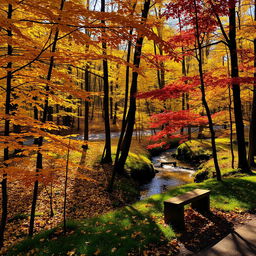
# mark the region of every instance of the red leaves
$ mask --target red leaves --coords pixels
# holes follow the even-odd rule
[[[153,144],[147,146],[147,149],[151,149],[160,147],[160,148],[164,146],[165,144],[166,146],[166,142],[162,142]]]
[[[163,17],[164,15],[167,19],[171,17],[173,18],[180,19],[182,26],[182,28],[190,29],[190,28],[194,29],[196,20],[196,17],[198,20],[200,33],[213,31],[216,27],[217,23],[214,15],[213,10],[210,4],[205,4],[205,1],[199,0],[193,1],[195,0],[178,0],[174,2],[171,2],[167,5],[166,10],[163,15]],[[197,13],[197,18],[195,14],[195,13]]]
[[[189,125],[199,125],[204,124],[204,126],[207,122],[207,118],[205,117],[187,110],[184,110],[175,112],[171,111],[167,111],[163,113],[152,116],[152,120],[151,127],[153,128],[157,128],[163,126],[165,127],[155,135],[154,135],[149,138],[153,141],[157,141],[163,139],[165,136],[169,139],[179,138],[184,141],[185,137],[185,136],[179,134],[178,131],[183,127],[185,127]],[[148,146],[148,149],[150,149],[158,147],[162,147],[167,144],[165,143],[167,142],[162,142],[158,143],[152,144]]]
[[[206,122],[205,118],[204,118],[198,114],[192,112],[188,110],[183,110],[175,112],[171,111],[167,111],[163,113],[157,114],[152,116],[152,122],[153,120],[151,127],[154,128],[158,127],[163,125],[170,124],[172,125],[172,129],[175,131],[180,128],[189,124],[193,125],[191,124],[197,125],[202,124]],[[168,130],[171,131],[171,129]]]
[[[168,85],[166,85],[163,89],[159,89],[144,93],[139,94],[138,97],[139,98],[149,98],[153,99],[166,100],[172,98],[177,98],[181,96],[182,94],[190,91],[194,89],[195,86],[197,86],[197,84],[189,84],[185,83],[182,81],[177,81],[179,82],[172,83]]]

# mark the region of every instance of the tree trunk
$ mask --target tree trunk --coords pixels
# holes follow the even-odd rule
[[[29,236],[33,236],[34,226],[35,213],[38,194],[38,187],[39,183],[37,179],[34,184],[34,188],[33,195],[31,210],[30,221],[29,232]],[[41,148],[43,144],[43,139],[45,139],[41,136],[38,140],[38,148],[36,166],[36,173],[38,173],[42,170],[43,166],[43,157],[40,151]],[[42,123],[46,123],[47,119],[49,104],[48,95],[46,95],[46,97],[43,112]],[[51,81],[52,72],[54,64],[54,57],[52,56],[51,55],[50,62],[47,77],[47,81]],[[51,51],[52,53],[56,52],[57,41],[59,33],[59,32],[58,28],[55,34]],[[61,4],[60,9],[62,11],[64,7],[65,0],[61,0]],[[45,91],[46,89],[46,94],[48,94],[50,89],[48,84],[47,86],[46,84]]]
[[[220,169],[218,163],[217,153],[215,139],[215,132],[213,127],[213,123],[209,107],[206,98],[205,87],[203,70],[202,55],[202,46],[200,40],[200,35],[198,21],[196,0],[194,0],[195,11],[196,25],[196,36],[198,51],[198,65],[200,78],[200,82],[201,86],[200,86],[202,97],[202,102],[206,111],[210,131],[211,135],[212,152],[213,156],[214,164],[217,176],[217,180],[221,182],[221,174]]]
[[[130,148],[134,128],[136,111],[136,97],[137,91],[138,73],[135,71],[133,71],[132,76],[132,81],[130,91],[130,104],[128,113],[126,121],[126,128],[124,138],[122,144],[122,150],[121,155],[117,162],[115,162],[112,178],[109,185],[109,190],[112,190],[114,181],[115,175],[117,171],[123,171],[124,167]],[[142,52],[142,48],[144,36],[141,36],[137,39],[134,54],[134,58],[133,63],[136,68],[139,68],[140,64],[140,59]],[[150,0],[145,0],[144,5],[144,7],[142,13],[142,21],[141,23],[143,24],[147,18],[149,12],[150,6]]]
[[[230,142],[231,158],[231,166],[233,170],[234,168],[234,161],[235,159],[233,145],[233,129],[232,112],[232,105],[231,90],[229,85],[229,111],[230,127]]]
[[[103,77],[104,83],[104,114],[105,134],[105,148],[103,153],[102,162],[103,163],[112,163],[111,150],[111,132],[110,127],[109,108],[109,89],[108,70],[108,63],[107,59],[103,59],[103,73],[104,79]],[[102,43],[103,55],[107,55],[107,45],[105,39],[103,39]],[[105,13],[105,0],[101,0],[101,12]],[[102,22],[103,26],[105,26],[105,22],[104,20],[100,21]],[[103,31],[102,34],[104,35],[105,34],[105,30],[103,27]]]
[[[189,101],[189,93],[186,93],[186,102],[187,110],[191,109],[190,108]],[[188,125],[188,139],[191,140],[192,138],[191,125]]]
[[[129,82],[130,68],[128,65],[126,68],[126,74],[125,89],[124,108],[123,112],[122,125],[119,139],[116,153],[115,164],[113,165],[116,165],[119,159],[120,152],[121,150],[121,146],[123,141],[123,137],[125,132],[126,126],[126,118],[128,106],[129,88]],[[129,40],[128,45],[127,59],[127,63],[131,62],[130,61],[131,52],[132,42],[133,41]],[[131,36],[133,32],[133,31],[131,28],[130,33]]]
[[[5,114],[6,116],[4,130],[4,136],[9,136],[10,134],[10,122],[9,118],[11,106],[11,101],[12,79],[12,73],[11,75],[12,62],[8,62],[7,67],[7,75],[6,88],[5,109]],[[7,174],[4,170],[3,178],[1,183],[2,187],[2,213],[1,217],[0,236],[0,248],[4,247],[3,246],[4,238],[4,234],[7,220],[8,208],[8,204],[7,183]],[[8,4],[8,10],[7,17],[8,19],[12,19],[13,8],[11,4]],[[6,161],[9,159],[9,150],[8,146],[4,148],[4,161]],[[12,57],[13,49],[12,45],[8,44],[7,49],[7,55]],[[11,42],[12,35],[12,32],[9,28],[9,30],[7,30],[7,35]],[[5,162],[4,164],[4,168],[8,168],[8,164]]]
[[[111,93],[110,100],[110,118],[112,121],[113,117],[113,104],[114,106],[113,101],[113,82],[111,82],[110,85],[110,95]]]
[[[256,165],[254,161],[254,157],[256,153],[256,37],[254,40],[254,80],[255,78],[253,89],[253,97],[252,104],[251,117],[250,124],[249,141],[249,145],[248,160],[249,164],[251,167],[255,167]],[[256,0],[254,2],[254,20],[256,23]]]
[[[230,128],[230,143],[231,159],[231,166],[233,170],[234,168],[234,163],[235,159],[233,145],[233,128],[232,111],[232,98],[230,85],[228,86],[229,98],[229,107],[228,105],[229,111]],[[230,69],[229,56],[227,51],[227,66],[228,74],[230,77]]]
[[[124,106],[123,114],[121,130],[116,152],[116,156],[114,166],[117,165],[119,158],[120,153],[124,135],[126,127],[126,118],[128,106],[129,89],[129,85],[130,77],[129,78],[130,72],[130,68],[127,64],[126,69],[125,89]],[[130,38],[128,42],[127,59],[127,63],[130,63],[131,52],[132,46],[132,41]],[[116,169],[114,167],[111,180],[109,185],[109,189],[112,190],[115,174]],[[131,29],[129,34],[131,37],[133,33],[133,29]],[[136,6],[136,1],[135,4],[133,6],[133,11],[135,10]]]
[[[64,191],[64,196],[63,213],[63,229],[65,235],[67,231],[66,218],[66,213],[67,197],[67,190],[68,184],[69,164],[70,148],[70,140],[71,140],[69,137],[69,145],[67,154],[66,167],[65,174]]]
[[[185,56],[182,56],[182,76],[186,76],[186,67]],[[185,110],[186,100],[186,93],[182,93],[182,110]],[[182,127],[180,131],[180,134],[183,135],[184,133],[184,127]],[[180,34],[182,30],[181,27],[180,18],[179,20],[180,32]],[[182,46],[181,51],[182,49],[182,54],[184,54],[184,49]]]
[[[85,101],[85,105],[84,122],[84,141],[88,141],[89,139],[89,101],[87,100]],[[88,92],[90,91],[89,76],[89,72],[88,67],[89,69],[88,65],[86,65],[85,74],[85,91]],[[88,149],[88,145],[87,146],[86,144],[85,149]]]
[[[233,95],[234,109],[236,129],[237,136],[238,154],[238,168],[241,168],[243,172],[250,173],[251,171],[247,159],[246,154],[246,150],[244,132],[244,128],[242,111],[242,107],[240,93],[240,87],[239,83],[232,79],[232,87]],[[238,59],[237,53],[236,34],[236,19],[235,0],[229,0],[229,40],[228,45],[230,53],[231,61],[231,78],[235,79],[239,78]]]

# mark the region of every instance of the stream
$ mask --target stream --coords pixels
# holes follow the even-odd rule
[[[154,167],[157,172],[154,178],[148,183],[140,186],[140,200],[144,199],[152,195],[162,193],[172,188],[188,183],[193,182],[193,178],[192,176],[195,171],[193,167],[186,163],[180,161],[173,157],[172,154],[175,153],[176,149],[170,149],[163,152],[159,155],[152,158],[152,162]],[[90,134],[89,139],[90,141],[105,140],[105,133],[99,133],[97,134]],[[27,140],[22,143],[25,145],[31,145],[34,143],[34,139],[32,138],[27,138]],[[178,166],[174,167],[173,165],[169,164],[163,165],[162,168],[160,164],[164,162],[176,162]],[[112,132],[110,137],[114,138],[120,136],[120,132]],[[143,136],[152,135],[152,130],[143,131]],[[78,140],[83,140],[83,135],[79,135],[71,138]]]
[[[172,156],[176,149],[171,149],[163,152],[159,155],[152,158],[152,162],[154,167],[157,172],[154,178],[148,183],[140,186],[140,201],[150,196],[155,194],[159,194],[176,187],[188,183],[193,182],[193,178],[192,176],[195,171],[192,166],[186,163],[182,162],[178,160]],[[171,164],[166,164],[161,167],[162,162],[176,162],[177,166],[175,167]]]

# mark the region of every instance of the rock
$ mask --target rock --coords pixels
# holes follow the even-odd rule
[[[197,174],[196,175],[194,179],[194,182],[199,183],[204,181],[205,180],[209,178],[209,176],[208,178],[209,173],[206,169],[206,171],[201,172]]]
[[[135,180],[139,182],[140,184],[144,184],[149,182],[149,181],[155,177],[156,172],[152,164],[146,166],[142,169],[135,169],[131,170],[131,177]]]

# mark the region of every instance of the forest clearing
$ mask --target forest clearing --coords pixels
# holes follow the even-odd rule
[[[1,203],[0,214],[0,255],[192,255],[213,246],[227,236],[255,219],[256,209],[256,48],[256,0],[170,0],[0,0],[0,162]],[[171,199],[178,204],[172,203],[172,217],[167,218],[166,201]],[[176,216],[185,227],[178,229],[172,221]],[[205,195],[193,195],[194,191],[207,191]],[[248,249],[253,256],[256,250],[253,246]],[[178,201],[190,196],[188,200]]]

